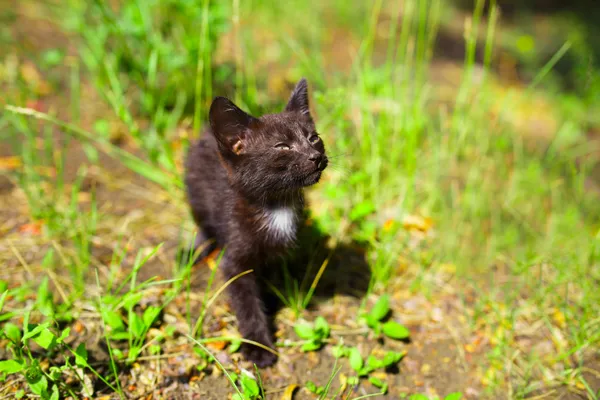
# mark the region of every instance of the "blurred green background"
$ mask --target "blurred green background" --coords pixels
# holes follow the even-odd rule
[[[359,243],[364,250],[372,275],[368,294],[400,293],[399,286],[432,302],[448,291],[461,306],[460,318],[470,335],[480,331],[486,338],[476,373],[480,395],[526,398],[543,393],[571,393],[598,399],[598,374],[600,251],[600,6],[595,0],[468,1],[464,0],[287,1],[131,0],[2,1],[0,8],[0,164],[0,215],[6,222],[0,230],[36,267],[67,270],[68,304],[77,304],[89,284],[90,266],[107,264],[97,255],[125,236],[133,238],[132,249],[172,241],[162,262],[171,271],[172,250],[192,232],[181,188],[182,163],[189,141],[201,136],[212,97],[223,94],[254,115],[280,110],[295,82],[303,76],[309,80],[313,112],[333,163],[321,183],[309,192],[313,222],[337,241]],[[21,262],[6,245],[2,259],[16,271]],[[122,223],[134,210],[142,215],[137,224]],[[47,256],[57,242],[68,256]],[[131,183],[133,199],[117,193]],[[152,208],[144,202],[149,199],[168,207]],[[0,277],[17,286],[18,276]]]

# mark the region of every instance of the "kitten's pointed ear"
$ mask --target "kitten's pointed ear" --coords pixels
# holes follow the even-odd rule
[[[209,122],[213,133],[221,148],[236,154],[240,154],[243,149],[242,141],[251,125],[255,123],[257,119],[246,113],[225,97],[216,97],[212,103],[209,112]]]
[[[304,115],[310,115],[308,96],[308,85],[306,79],[302,78],[297,84],[290,97],[285,109],[287,111],[294,111],[299,112]]]

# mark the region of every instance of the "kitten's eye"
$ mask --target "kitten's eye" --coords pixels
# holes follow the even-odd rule
[[[274,146],[274,147],[281,150],[290,150],[290,146],[284,143],[279,143]]]
[[[320,139],[318,135],[315,134],[311,136],[310,135],[309,139],[308,139],[311,144],[313,144],[317,143]]]

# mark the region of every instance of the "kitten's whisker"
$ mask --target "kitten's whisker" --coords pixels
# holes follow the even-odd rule
[[[347,153],[331,154],[332,155],[328,154],[327,157],[328,159],[332,159],[349,156],[351,156],[354,154],[351,152],[345,152]]]

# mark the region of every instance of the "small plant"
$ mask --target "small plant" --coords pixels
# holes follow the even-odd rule
[[[327,322],[324,318],[319,316],[315,320],[313,324],[305,323],[297,323],[294,327],[296,334],[302,339],[306,340],[306,341],[301,348],[303,352],[319,350],[323,346],[324,342],[329,336],[330,332],[330,328]]]
[[[174,298],[176,291],[172,291],[162,303],[160,307],[149,305],[141,313],[138,305],[144,296],[144,290],[152,286],[171,282],[172,281],[157,282],[147,281],[136,285],[136,278],[139,270],[159,249],[162,245],[158,245],[147,255],[143,257],[138,253],[133,270],[121,286],[115,289],[113,293],[102,296],[98,305],[98,310],[107,329],[106,334],[106,340],[128,340],[128,352],[126,357],[120,349],[111,349],[116,359],[125,359],[130,364],[136,361],[146,346],[146,337],[153,324],[158,321],[162,311]],[[128,281],[131,289],[123,295],[118,295]],[[150,348],[151,351],[156,351],[156,348]],[[154,341],[162,339],[158,336]]]
[[[358,348],[356,347],[349,347],[341,345],[341,344],[333,348],[333,353],[336,358],[341,358],[345,357],[349,358],[349,362],[352,369],[357,373],[358,377],[366,377],[372,372],[378,369],[385,369],[395,365],[404,357],[405,353],[401,352],[388,351],[382,359],[370,354],[366,361],[362,357]],[[380,389],[384,393],[386,393],[388,389],[387,383],[375,377],[370,376],[369,380],[372,384]]]
[[[377,336],[383,334],[388,337],[399,340],[407,339],[410,335],[409,330],[405,327],[397,322],[392,320],[382,322],[388,315],[390,313],[389,298],[389,294],[383,294],[378,300],[366,316],[366,323],[375,333]]]
[[[376,387],[380,389],[383,394],[386,394],[388,390],[388,383],[374,376],[370,376],[368,381]]]
[[[313,381],[307,381],[305,385],[306,389],[310,391],[312,393],[318,396],[320,396],[324,394],[326,389],[324,388],[326,387],[316,385]]]
[[[233,380],[239,382],[239,388],[240,392],[232,395],[232,400],[255,400],[264,399],[264,395],[261,387],[257,381],[248,371],[242,370],[241,374],[230,373]]]
[[[74,394],[75,389],[65,383],[64,374],[68,372],[75,375],[82,385],[80,391],[88,398],[94,393],[89,381],[83,374],[83,369],[88,369],[104,382],[107,386],[116,391],[118,390],[90,367],[87,361],[87,351],[83,343],[73,350],[64,342],[70,335],[70,328],[66,328],[58,333],[53,329],[51,321],[38,324],[29,324],[30,312],[26,312],[22,329],[10,322],[5,323],[0,332],[0,337],[8,340],[8,348],[12,355],[11,359],[0,361],[0,382],[5,381],[8,376],[14,374],[21,374],[27,382],[30,392],[44,400],[57,400],[61,397],[61,393],[68,393],[74,397],[79,397]],[[34,356],[33,345],[45,350],[50,358],[54,354],[64,354],[64,361],[63,365],[52,365],[46,370],[41,367],[38,356]],[[74,356],[73,360],[70,356]]]

